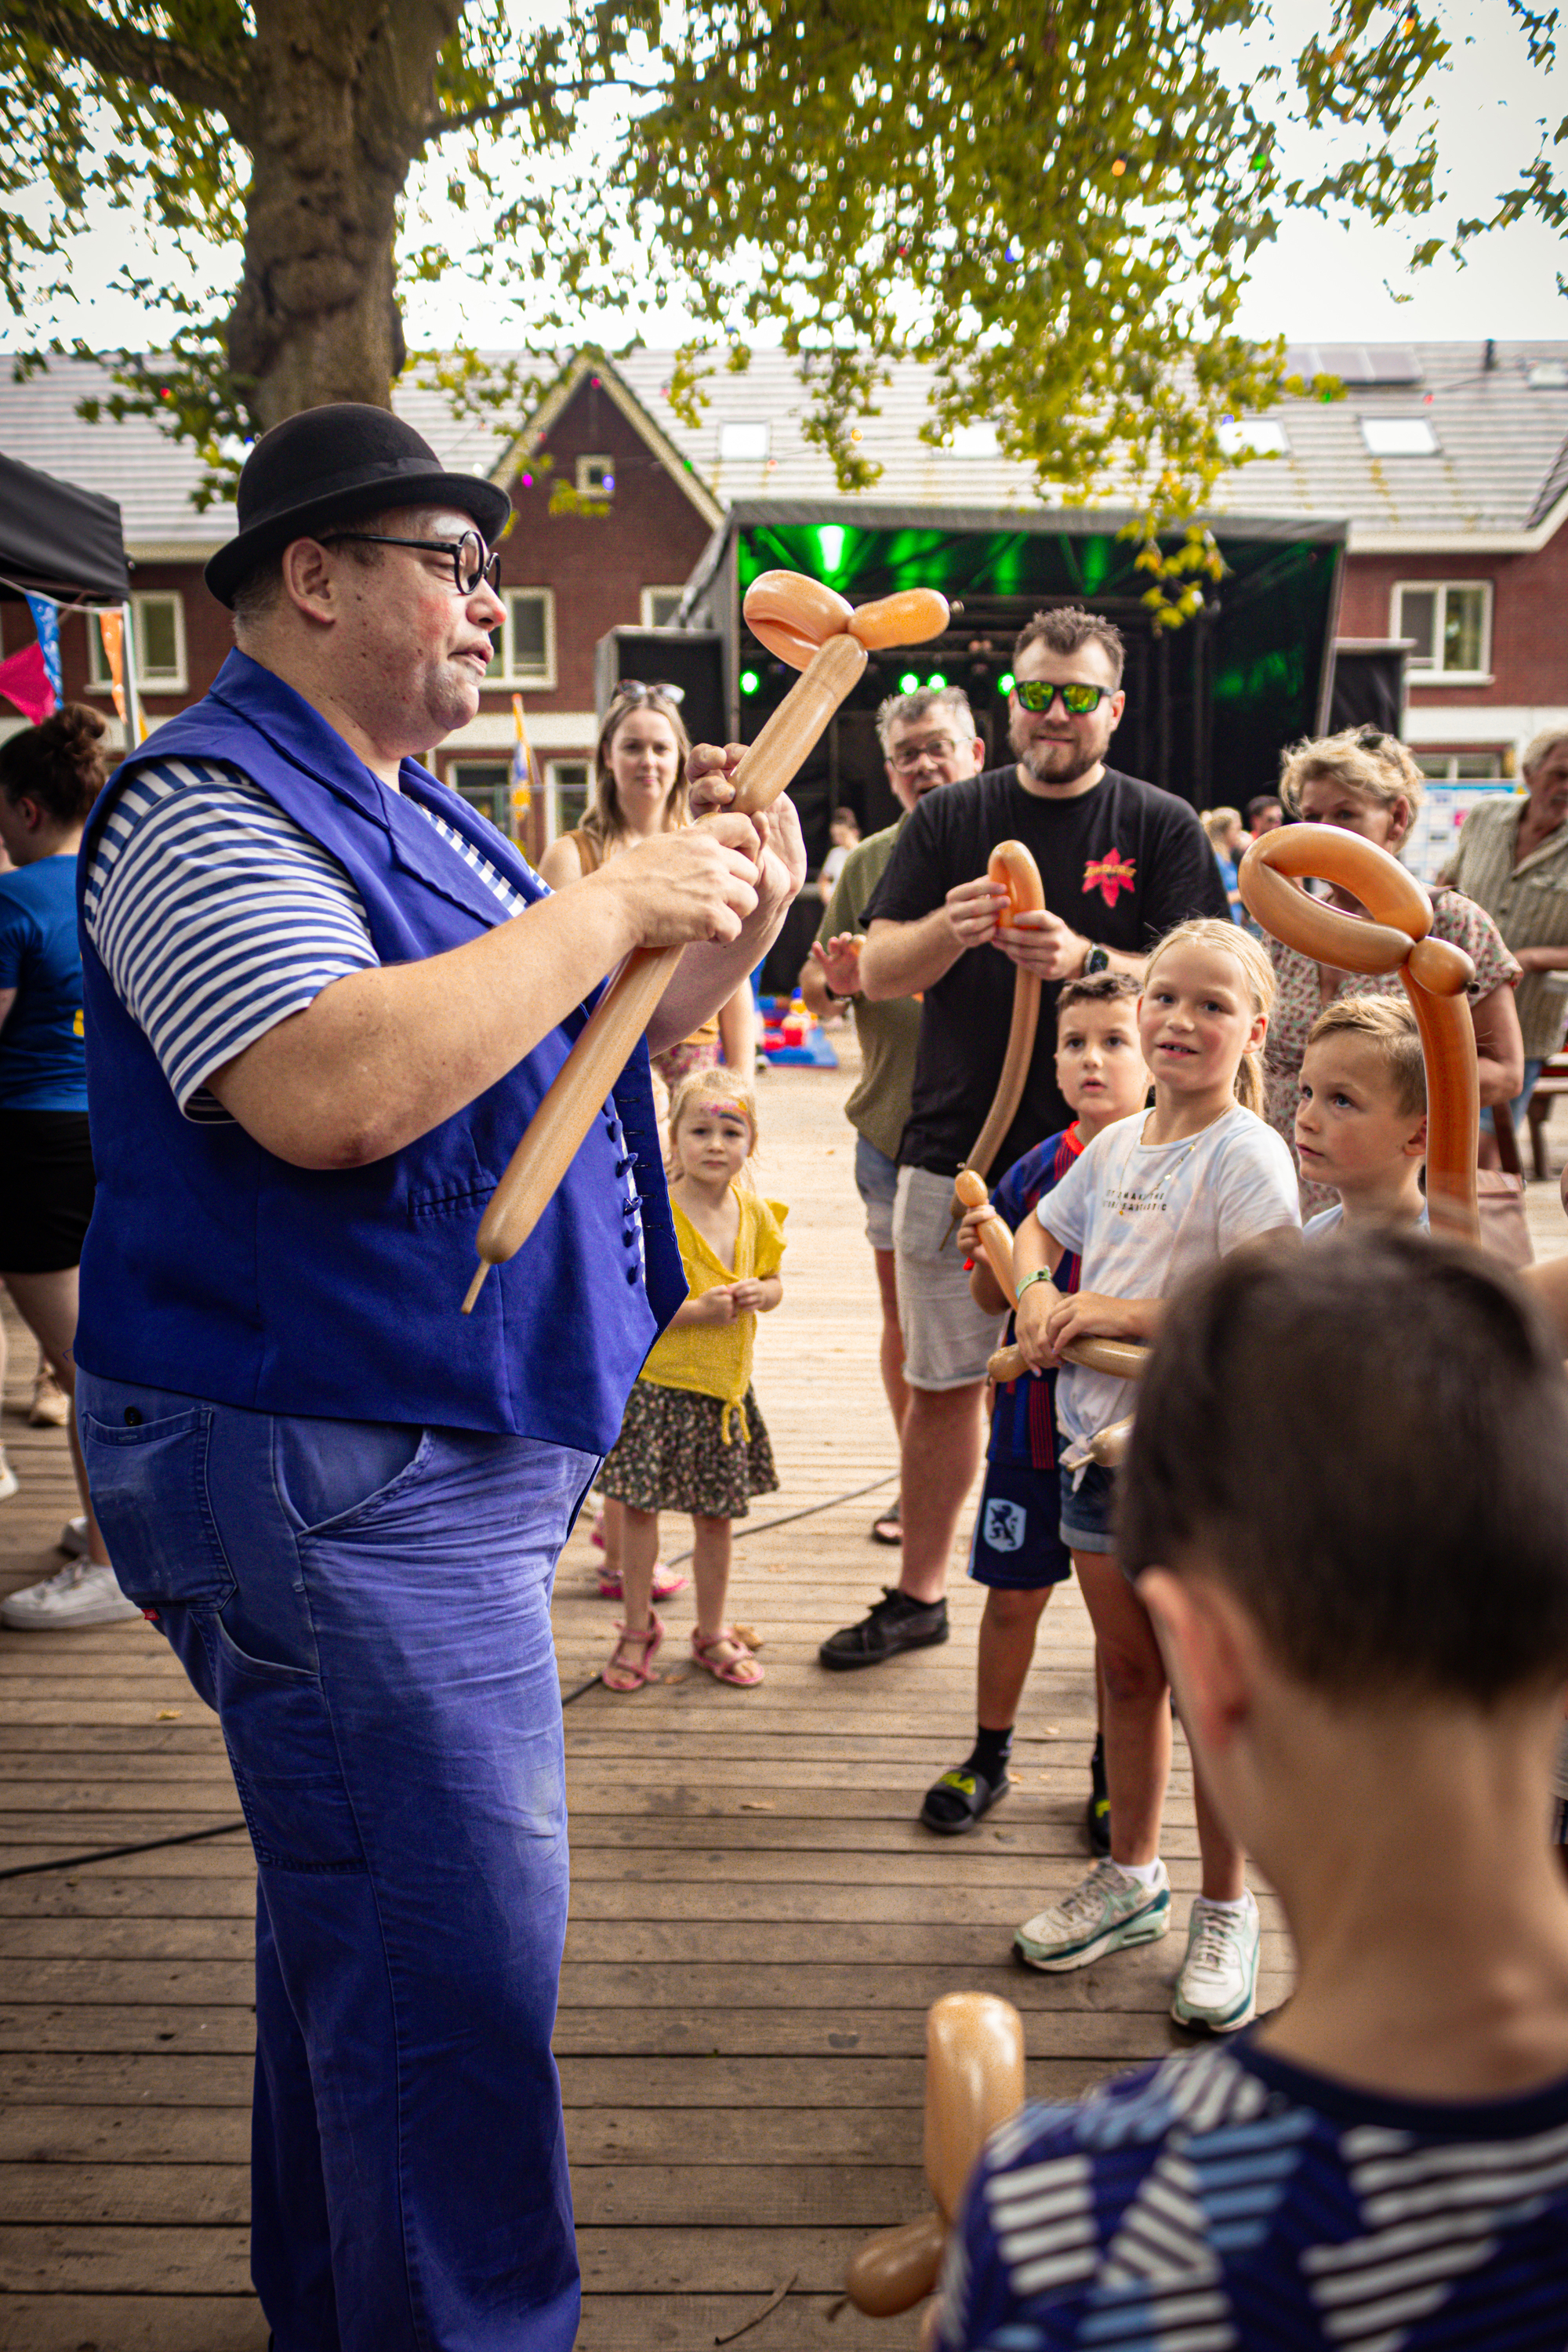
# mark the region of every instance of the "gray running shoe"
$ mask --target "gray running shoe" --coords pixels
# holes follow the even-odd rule
[[[1171,2014],[1177,2023],[1219,2034],[1237,2031],[1250,2021],[1255,2014],[1260,1936],[1259,1919],[1255,1900],[1248,1890],[1243,1915],[1222,1910],[1200,1896],[1194,1900],[1189,1923],[1187,1950],[1177,1979]]]
[[[22,1631],[67,1630],[102,1625],[142,1617],[143,1612],[121,1591],[110,1567],[77,1560],[48,1578],[9,1595],[0,1605],[0,1622],[9,1629]]]
[[[1015,1932],[1014,1954],[1022,1963],[1047,1972],[1063,1972],[1085,1967],[1106,1953],[1163,1937],[1170,1926],[1171,1897],[1168,1878],[1162,1864],[1155,1886],[1145,1886],[1108,1859],[1100,1863],[1083,1882],[1059,1903],[1037,1914]]]

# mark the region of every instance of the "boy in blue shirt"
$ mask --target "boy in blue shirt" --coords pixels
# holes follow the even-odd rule
[[[1060,1539],[1054,1370],[1004,1384],[995,1391],[985,1477],[972,1540],[969,1575],[988,1589],[979,1637],[976,1739],[969,1757],[928,1790],[919,1819],[939,1836],[969,1832],[1010,1787],[1007,1768],[1016,1709],[1032,1661],[1038,1623],[1052,1587],[1071,1576],[1071,1554]],[[1149,1081],[1137,1034],[1138,982],[1127,974],[1107,971],[1063,985],[1057,1002],[1057,1084],[1077,1116],[1068,1129],[1046,1139],[1015,1163],[995,1189],[992,1205],[1015,1231],[1102,1129],[1142,1109]],[[987,1313],[1004,1313],[1007,1305],[979,1249],[973,1213],[961,1230],[960,1245],[973,1261],[970,1280],[975,1300]],[[1109,1851],[1109,1809],[1100,1745],[1097,1738],[1089,1811],[1090,1845]],[[1077,1287],[1078,1259],[1068,1255],[1054,1278],[1064,1292]]]
[[[1561,2352],[1568,2313],[1568,1900],[1544,1837],[1549,1760],[1568,1668],[1568,1395],[1559,1337],[1522,1286],[1473,1252],[1384,1225],[1303,1252],[1244,1247],[1173,1297],[1144,1379],[1120,1489],[1119,1554],[1157,1625],[1186,1733],[1213,1803],[1279,1891],[1300,1962],[1290,2002],[1235,2039],[1113,2083],[1079,2107],[1027,2107],[988,2143],[950,2247],[934,2340],[941,2352],[1200,2343],[1243,2352],[1436,2352],[1438,2347]],[[1259,1398],[1289,1399],[1261,1454],[1254,1442]]]

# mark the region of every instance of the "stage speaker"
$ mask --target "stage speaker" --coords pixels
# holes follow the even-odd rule
[[[723,684],[722,639],[719,632],[622,626],[610,631],[596,644],[595,681],[597,715],[601,723],[621,679],[636,679],[646,685],[668,684],[681,688],[680,712],[689,738],[694,742],[724,743],[729,734]]]

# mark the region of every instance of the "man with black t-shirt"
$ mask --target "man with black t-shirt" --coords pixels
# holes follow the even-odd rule
[[[980,1460],[984,1364],[1001,1327],[975,1306],[949,1231],[952,1178],[979,1135],[1001,1075],[1018,967],[1046,982],[1035,1053],[1016,1116],[992,1164],[997,1177],[1031,1147],[1072,1122],[1054,1074],[1055,989],[1090,969],[1141,972],[1150,945],[1188,915],[1230,916],[1217,865],[1194,809],[1173,794],[1106,767],[1105,755],[1124,708],[1121,635],[1110,622],[1070,607],[1035,615],[1016,646],[1008,739],[1016,761],[930,793],[913,812],[867,912],[860,981],[868,999],[924,996],[912,1106],[901,1147],[893,1238],[910,1402],[902,1435],[902,1565],[899,1589],[821,1645],[821,1663],[838,1671],[876,1664],[900,1651],[946,1641],[945,1580],[959,1514]],[[999,929],[1005,894],[985,878],[990,851],[1008,838],[1023,841],[1040,866],[1047,908]]]

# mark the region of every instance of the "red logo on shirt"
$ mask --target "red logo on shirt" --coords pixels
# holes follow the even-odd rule
[[[1083,895],[1088,895],[1098,887],[1107,908],[1114,908],[1119,891],[1124,887],[1131,890],[1135,880],[1136,866],[1134,861],[1123,858],[1119,849],[1113,848],[1105,858],[1086,863],[1083,885]]]

